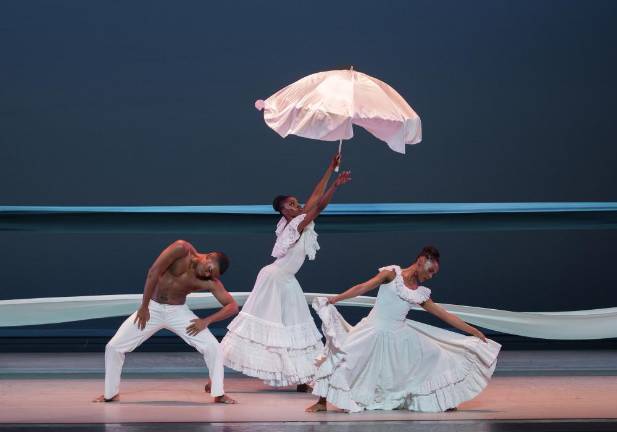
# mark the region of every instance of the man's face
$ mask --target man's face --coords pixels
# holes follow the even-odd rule
[[[206,254],[201,254],[198,259],[197,265],[195,267],[195,273],[199,278],[208,280],[213,279],[217,279],[220,277],[220,273],[218,261],[215,253],[210,253]]]
[[[431,260],[425,259],[427,258],[423,256],[418,259],[417,264],[417,272],[418,282],[422,283],[430,279],[437,274],[439,270],[439,266],[438,262]]]
[[[298,201],[296,197],[288,197],[283,204],[283,213],[293,217],[297,216],[301,214],[303,210],[303,208]]]

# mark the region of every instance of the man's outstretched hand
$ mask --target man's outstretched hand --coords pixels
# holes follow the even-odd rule
[[[334,183],[336,187],[340,186],[352,180],[351,175],[351,171],[344,171],[339,174],[339,175],[335,181],[335,183]]]
[[[134,322],[140,330],[144,330],[145,327],[150,318],[149,309],[143,306],[138,309]]]

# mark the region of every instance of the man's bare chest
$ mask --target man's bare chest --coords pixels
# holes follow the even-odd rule
[[[196,284],[195,277],[188,273],[183,273],[178,275],[168,271],[166,272],[160,277],[158,285],[159,285],[159,289],[163,289],[167,291],[180,293],[181,292],[189,292],[195,289]]]

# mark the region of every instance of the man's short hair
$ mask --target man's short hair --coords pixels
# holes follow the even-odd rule
[[[272,205],[274,210],[280,213],[282,213],[282,208],[284,204],[284,202],[291,196],[287,195],[279,195],[274,198]]]
[[[423,247],[423,248],[416,258],[416,262],[420,257],[424,256],[428,260],[434,261],[438,263],[439,265],[440,258],[440,254],[437,248],[431,245]]]
[[[215,252],[217,259],[219,270],[220,275],[224,274],[228,268],[230,264],[230,261],[227,255],[222,252],[218,251],[216,252]]]

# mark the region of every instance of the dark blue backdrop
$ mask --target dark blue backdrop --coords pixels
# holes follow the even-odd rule
[[[344,165],[353,170],[354,180],[335,199],[346,202],[617,201],[616,136],[617,3],[610,1],[357,1],[267,2],[57,1],[9,0],[0,2],[0,204],[99,205],[263,204],[279,193],[307,194],[337,146],[293,137],[283,140],[265,126],[253,103],[306,74],[347,65],[387,81],[406,98],[423,119],[424,141],[401,157],[360,129],[345,147]],[[555,310],[615,306],[617,281],[611,259],[617,239],[615,231],[573,231],[565,232],[486,232],[346,234],[323,236],[319,261],[306,265],[299,277],[306,291],[338,291],[371,275],[377,267],[394,262],[406,265],[424,243],[435,243],[443,250],[443,272],[431,283],[438,301],[523,310]],[[148,265],[168,242],[182,235],[199,247],[224,249],[234,260],[225,281],[233,291],[249,291],[260,266],[268,262],[273,236],[256,234],[251,236],[166,234],[103,235],[0,232],[1,298],[140,292]],[[101,321],[78,326],[112,328],[117,324]]]

